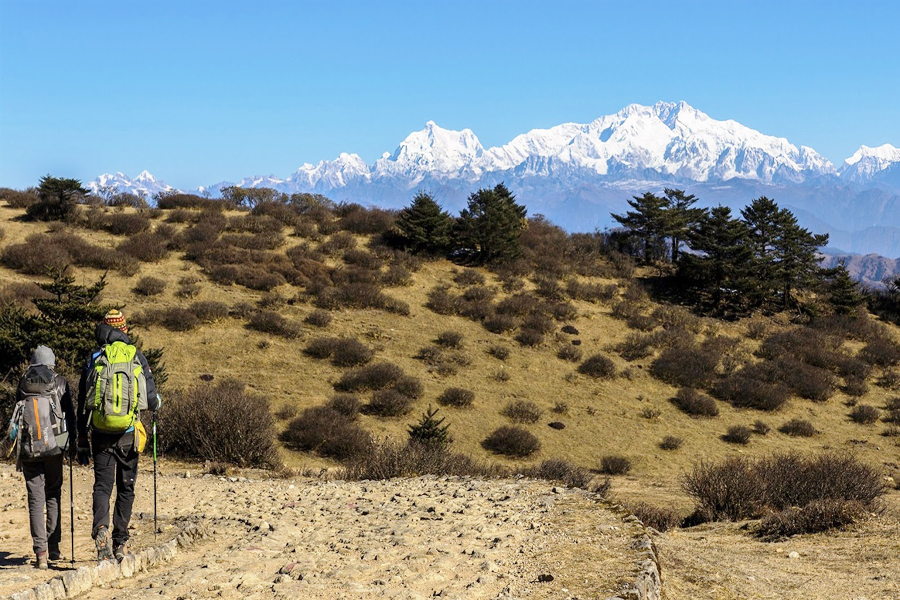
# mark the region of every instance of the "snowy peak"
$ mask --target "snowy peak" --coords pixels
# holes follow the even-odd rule
[[[412,133],[406,137],[392,154],[376,161],[374,171],[377,176],[402,176],[414,180],[430,174],[436,174],[453,177],[462,173],[475,166],[484,154],[484,148],[470,128],[457,131],[442,128],[432,121],[428,121],[423,129]]]
[[[852,156],[845,160],[841,170],[841,176],[847,180],[859,183],[866,183],[878,180],[892,172],[896,172],[900,167],[900,149],[890,144],[884,144],[874,148],[863,145]]]
[[[112,174],[107,173],[86,184],[86,188],[91,190],[95,194],[109,196],[122,193],[128,193],[148,199],[161,192],[178,191],[161,180],[158,180],[145,169],[133,180],[123,173],[119,172]]]

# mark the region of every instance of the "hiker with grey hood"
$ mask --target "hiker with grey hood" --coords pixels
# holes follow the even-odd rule
[[[51,348],[41,345],[34,350],[29,365],[19,382],[16,393],[16,403],[10,423],[9,436],[15,440],[17,451],[17,469],[23,472],[26,481],[30,526],[36,567],[47,570],[50,561],[60,561],[61,519],[61,498],[64,453],[74,451],[74,445],[69,443],[69,433],[75,429],[76,419],[70,388],[65,378],[55,372],[55,356]]]
[[[99,348],[91,354],[82,372],[78,394],[78,459],[80,464],[87,465],[92,457],[94,463],[93,512],[92,535],[100,560],[115,558],[120,561],[126,557],[126,544],[129,539],[128,527],[132,511],[139,456],[146,442],[147,434],[140,420],[140,410],[156,411],[160,404],[151,370],[146,359],[130,340],[124,315],[119,310],[110,310],[94,334]],[[110,537],[110,497],[115,483],[116,499]],[[90,427],[90,447],[88,435]]]

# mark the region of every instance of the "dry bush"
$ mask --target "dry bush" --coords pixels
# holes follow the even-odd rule
[[[651,318],[659,325],[666,329],[678,328],[698,333],[702,330],[702,320],[683,307],[670,305],[665,305],[655,308],[651,314]]]
[[[184,283],[179,286],[178,290],[176,290],[175,295],[180,298],[188,299],[197,297],[201,291],[201,287],[199,284],[191,283]]]
[[[751,429],[745,426],[731,426],[722,437],[722,440],[729,443],[744,445],[749,443],[752,432]]]
[[[275,417],[279,420],[284,421],[292,419],[296,417],[298,411],[298,407],[294,405],[284,405],[275,412]]]
[[[365,390],[379,390],[391,386],[404,376],[403,369],[391,363],[382,362],[368,365],[346,373],[333,385],[338,391],[353,392]]]
[[[868,405],[856,405],[848,415],[853,422],[860,424],[868,425],[877,422],[880,417],[880,412],[878,408]]]
[[[361,249],[350,249],[343,254],[342,259],[346,264],[364,269],[377,271],[382,267],[384,263],[382,259],[368,251]]]
[[[483,286],[485,283],[485,276],[475,269],[467,268],[454,275],[453,280],[456,283],[461,286]]]
[[[381,417],[398,417],[408,414],[412,408],[412,399],[393,388],[376,391],[370,402],[363,407],[364,413]]]
[[[157,232],[144,232],[132,236],[118,244],[118,251],[128,255],[142,262],[157,262],[165,258],[169,252],[169,243],[168,239]]]
[[[361,411],[363,405],[355,394],[340,393],[331,397],[325,406],[337,412],[350,420],[356,419]]]
[[[849,396],[856,397],[860,397],[868,393],[868,385],[864,378],[848,377],[845,380],[845,384],[843,387],[843,391]]]
[[[782,407],[788,399],[790,392],[786,387],[778,384],[772,384],[744,377],[738,373],[725,378],[715,384],[712,390],[716,397],[729,403],[738,408],[753,408],[766,411],[775,411]]]
[[[412,376],[402,376],[392,385],[392,389],[412,399],[419,399],[424,393],[424,387],[419,379]]]
[[[666,349],[655,359],[650,368],[650,373],[658,379],[677,386],[702,388],[707,386],[714,379],[721,354],[710,349],[695,345],[677,346]]]
[[[102,227],[114,235],[127,235],[131,236],[145,231],[150,228],[150,220],[141,215],[132,213],[114,213],[106,216],[102,223]]]
[[[652,335],[637,333],[630,333],[625,340],[617,345],[615,349],[625,360],[632,361],[647,357],[653,353],[654,341],[654,336]]]
[[[493,314],[493,306],[489,300],[485,300],[467,301],[463,299],[459,301],[456,313],[474,321],[482,321]]]
[[[697,503],[697,513],[705,516],[711,521],[728,520],[734,521],[757,516],[764,499],[763,484],[759,478],[759,474],[750,461],[742,457],[732,457],[718,463],[702,461],[694,465],[691,472],[685,475],[682,481],[682,490]]]
[[[671,529],[677,528],[683,520],[675,510],[667,507],[660,507],[651,505],[644,502],[639,501],[632,503],[626,503],[625,507],[641,521],[646,526],[654,529],[660,532],[665,532]]]
[[[304,320],[307,324],[322,328],[327,327],[331,322],[332,318],[331,314],[324,310],[316,309],[306,316]]]
[[[265,201],[257,203],[250,212],[251,215],[258,216],[267,216],[276,220],[286,226],[292,226],[296,224],[300,221],[300,216],[294,208],[284,203],[276,201]]]
[[[755,340],[759,340],[765,337],[768,331],[766,323],[760,320],[751,320],[747,326],[748,337]]]
[[[468,408],[473,404],[475,397],[474,392],[462,388],[452,387],[444,390],[437,398],[437,402],[443,406],[451,406],[459,408]]]
[[[543,411],[534,402],[525,400],[515,400],[507,404],[499,413],[508,418],[514,423],[531,424],[535,423],[541,418]]]
[[[533,312],[525,318],[522,324],[522,329],[528,329],[539,332],[542,334],[547,334],[556,330],[556,325],[550,317],[539,312]]]
[[[656,319],[648,315],[638,314],[632,314],[626,318],[626,324],[629,328],[647,332],[652,331],[657,325]]]
[[[380,283],[387,287],[402,287],[412,285],[412,278],[410,270],[405,266],[397,264],[391,264],[387,270],[380,276]]]
[[[605,474],[610,475],[623,475],[629,473],[632,467],[630,459],[624,456],[618,455],[606,455],[601,458],[600,471]]]
[[[674,436],[665,436],[662,440],[658,446],[663,450],[671,451],[679,449],[682,445],[684,440],[682,438]]]
[[[504,299],[497,303],[496,308],[496,313],[517,317],[524,317],[529,314],[540,310],[541,303],[540,299],[533,295],[525,292],[520,292]]]
[[[133,273],[135,269],[135,261],[129,257],[92,244],[74,234],[61,231],[49,235],[43,234],[32,234],[26,237],[25,242],[6,246],[0,255],[0,262],[8,268],[30,275],[46,275],[48,269],[61,270],[70,264],[99,269],[116,269],[126,273]]]
[[[886,337],[876,337],[868,342],[864,348],[859,353],[859,357],[870,364],[881,367],[892,367],[900,363],[900,345],[893,340]]]
[[[590,472],[584,468],[578,467],[565,460],[559,459],[548,459],[535,466],[524,469],[519,472],[522,476],[538,479],[543,479],[549,481],[558,481],[569,487],[575,488],[588,489],[592,476]]]
[[[680,389],[672,400],[672,403],[685,413],[692,416],[709,417],[716,417],[719,413],[715,400],[693,388],[687,387]]]
[[[793,419],[780,426],[778,431],[793,437],[811,437],[818,433],[814,426],[809,421],[800,419]]]
[[[492,333],[501,334],[514,329],[519,325],[518,320],[512,316],[500,314],[494,314],[485,318],[482,324],[485,329]]]
[[[570,344],[565,344],[557,351],[557,357],[563,360],[574,362],[579,362],[582,358],[582,353],[581,349],[574,345]]]
[[[201,209],[205,211],[220,211],[228,208],[228,203],[221,200],[211,199],[192,194],[175,193],[173,194],[163,194],[157,200],[157,207],[164,210],[175,209]]]
[[[467,456],[448,451],[445,447],[412,443],[401,445],[387,443],[375,446],[365,455],[359,457],[348,465],[341,476],[348,480],[383,480],[401,477],[415,477],[425,475],[468,477],[496,476],[505,474],[500,468],[481,465]]]
[[[227,224],[228,230],[232,231],[253,233],[280,232],[284,225],[276,219],[267,215],[251,214],[229,217]]]
[[[526,457],[538,451],[542,445],[536,436],[523,428],[511,426],[502,426],[490,434],[481,444],[483,448],[494,453],[512,457]]]
[[[514,337],[522,346],[533,347],[540,345],[543,341],[545,335],[540,331],[532,329],[524,328]]]
[[[144,325],[160,324],[167,329],[179,332],[188,331],[196,328],[201,322],[191,310],[181,307],[167,307],[165,308],[153,308],[145,310],[135,315],[133,320],[135,324]]]
[[[12,303],[28,309],[34,308],[33,300],[54,298],[54,295],[38,286],[35,282],[19,282],[7,283],[0,291],[0,306]]]
[[[210,323],[221,320],[229,316],[229,309],[226,303],[215,301],[199,301],[191,304],[190,309],[202,323]]]
[[[229,379],[213,385],[206,384],[183,390],[176,390],[170,394],[160,410],[160,417],[165,426],[165,434],[159,437],[162,452],[192,460],[222,461],[244,467],[260,467],[273,468],[281,464],[275,440],[274,424],[267,398],[247,392],[244,383]]]
[[[351,367],[363,365],[369,362],[374,355],[374,352],[364,344],[355,339],[349,338],[341,338],[334,341],[332,357],[332,362],[335,366],[342,367]]]
[[[488,352],[490,355],[499,360],[505,360],[509,357],[510,353],[510,349],[508,347],[497,345],[493,345],[489,347]]]
[[[23,191],[16,190],[9,188],[0,188],[0,196],[7,204],[11,208],[21,209],[37,203],[41,200],[35,188],[31,188]]]
[[[585,375],[595,378],[601,378],[606,379],[614,377],[616,373],[615,366],[612,360],[600,354],[596,354],[588,358],[578,366],[578,372]]]
[[[237,234],[231,233],[222,235],[221,240],[222,243],[238,248],[250,250],[274,250],[282,246],[285,241],[284,237],[280,233],[273,231],[268,231],[252,234]]]
[[[445,348],[461,348],[464,336],[460,333],[455,331],[444,331],[437,336],[435,343],[438,345]]]
[[[567,414],[569,409],[568,403],[557,401],[551,410],[557,414]]]
[[[810,502],[801,508],[791,507],[769,515],[762,520],[754,532],[760,538],[771,541],[776,541],[795,535],[815,533],[837,529],[841,529],[865,519],[868,515],[865,507],[860,502],[851,500],[827,499]]]
[[[300,329],[298,325],[289,321],[276,312],[267,310],[258,310],[251,315],[248,325],[251,329],[264,333],[281,336],[289,339],[296,338],[300,333]]]
[[[739,374],[743,377],[786,387],[797,395],[818,402],[824,402],[832,396],[837,387],[837,379],[832,373],[824,369],[803,363],[791,357],[781,357],[745,366]]]
[[[338,225],[341,229],[362,235],[372,235],[386,233],[394,227],[396,216],[395,211],[372,207],[367,208],[355,203],[343,204],[337,207],[336,213],[340,218]]]
[[[566,292],[572,299],[585,301],[595,303],[607,303],[612,301],[618,294],[618,286],[614,284],[602,284],[582,283],[575,279],[570,279],[566,285]]]
[[[661,415],[661,411],[659,409],[651,407],[644,407],[640,413],[643,418],[650,420],[656,419]]]
[[[330,406],[319,406],[304,410],[301,416],[290,422],[280,438],[289,448],[315,452],[320,455],[340,460],[349,460],[368,454],[371,450],[373,443],[370,435],[353,421],[353,419]]]
[[[343,308],[355,308],[359,309],[374,308],[401,315],[409,315],[410,311],[408,304],[385,295],[376,285],[367,283],[348,283],[334,287],[327,287],[323,289],[316,295],[315,303],[319,308],[331,310]]]
[[[337,338],[323,337],[312,339],[303,351],[306,355],[319,359],[323,359],[330,358],[333,354]]]
[[[136,284],[133,289],[134,293],[144,296],[153,296],[161,294],[165,289],[166,283],[163,279],[147,276],[141,278]]]
[[[452,294],[447,286],[439,286],[429,291],[426,307],[438,314],[445,315],[456,314],[459,304],[459,297]]]
[[[764,422],[760,420],[756,420],[753,425],[752,429],[753,433],[764,436],[767,435],[771,428]]]
[[[320,251],[330,256],[335,255],[342,251],[348,250],[356,246],[356,241],[352,234],[345,232],[338,232],[330,236],[328,240],[322,243],[319,247]]]

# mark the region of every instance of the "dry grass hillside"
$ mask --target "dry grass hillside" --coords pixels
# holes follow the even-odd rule
[[[375,236],[340,230],[340,223],[299,221],[288,226],[271,217],[248,217],[246,212],[225,212],[214,232],[201,231],[210,213],[178,209],[146,211],[150,229],[136,233],[139,258],[110,266],[103,302],[122,306],[147,346],[164,348],[170,391],[235,378],[268,399],[280,430],[305,409],[324,404],[337,393],[336,384],[355,367],[335,365],[334,349],[319,338],[354,338],[372,352],[352,348],[343,362],[391,363],[422,384],[400,416],[380,416],[364,410],[357,423],[378,438],[406,441],[408,427],[430,406],[439,408],[453,438],[452,448],[479,461],[517,467],[559,457],[596,472],[626,472],[612,477],[612,491],[623,500],[673,508],[684,518],[694,505],[680,489],[681,477],[700,461],[736,457],[763,457],[779,451],[834,451],[855,456],[887,477],[900,475],[900,386],[893,346],[876,355],[879,343],[900,339],[897,328],[866,316],[850,325],[835,322],[799,332],[785,313],[730,322],[698,317],[684,308],[656,303],[640,288],[640,277],[653,275],[594,256],[590,268],[521,273],[466,268],[445,260],[425,261],[370,244]],[[130,236],[101,229],[22,221],[23,210],[0,206],[1,252],[35,234],[74,235],[111,252]],[[788,381],[789,397],[776,411],[737,406],[769,402],[770,389],[748,399],[732,387],[748,380],[733,377],[743,368],[782,358],[800,361],[771,368],[798,377],[824,378],[808,389]],[[664,538],[682,565],[670,574],[671,597],[745,597],[763,593],[765,586],[748,587],[746,595],[714,592],[706,577],[718,567],[691,562],[684,552],[697,540]],[[486,450],[482,442],[499,427],[514,425],[528,430],[540,441],[540,449],[526,457],[510,458]],[[740,534],[736,527],[700,534],[707,554],[742,543],[737,557],[774,552],[774,548]],[[16,302],[26,283],[40,278],[6,259],[0,269],[4,297]],[[285,463],[295,469],[337,467],[339,463],[325,456],[280,448]],[[814,429],[808,438],[778,430],[792,420],[809,421]],[[134,290],[145,277],[164,281],[162,292],[147,296]],[[74,267],[79,281],[94,282],[106,269]],[[134,213],[132,209],[92,209],[90,220]],[[807,357],[816,348],[829,351],[836,363],[819,362]],[[717,415],[689,415],[674,399],[680,394],[684,405]],[[887,493],[888,515],[896,515],[897,490]],[[450,388],[468,389],[474,396],[444,395]],[[360,402],[371,405],[375,392],[359,391]],[[695,399],[682,385],[706,389]],[[273,311],[287,320],[283,324],[259,310]],[[883,521],[867,524],[876,537]],[[280,330],[284,335],[259,332],[258,328]],[[883,588],[897,590],[896,577]]]

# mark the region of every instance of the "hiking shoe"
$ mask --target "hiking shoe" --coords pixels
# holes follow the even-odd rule
[[[101,561],[113,558],[107,527],[100,527],[94,540],[98,555],[98,560]]]
[[[60,561],[61,559],[61,553],[59,549],[50,549],[49,552],[49,561],[52,562]]]
[[[114,555],[115,559],[119,562],[123,561],[127,554],[126,543],[123,543],[114,547]]]
[[[36,554],[35,564],[37,568],[42,570],[49,569],[48,556],[48,552],[40,552]]]

